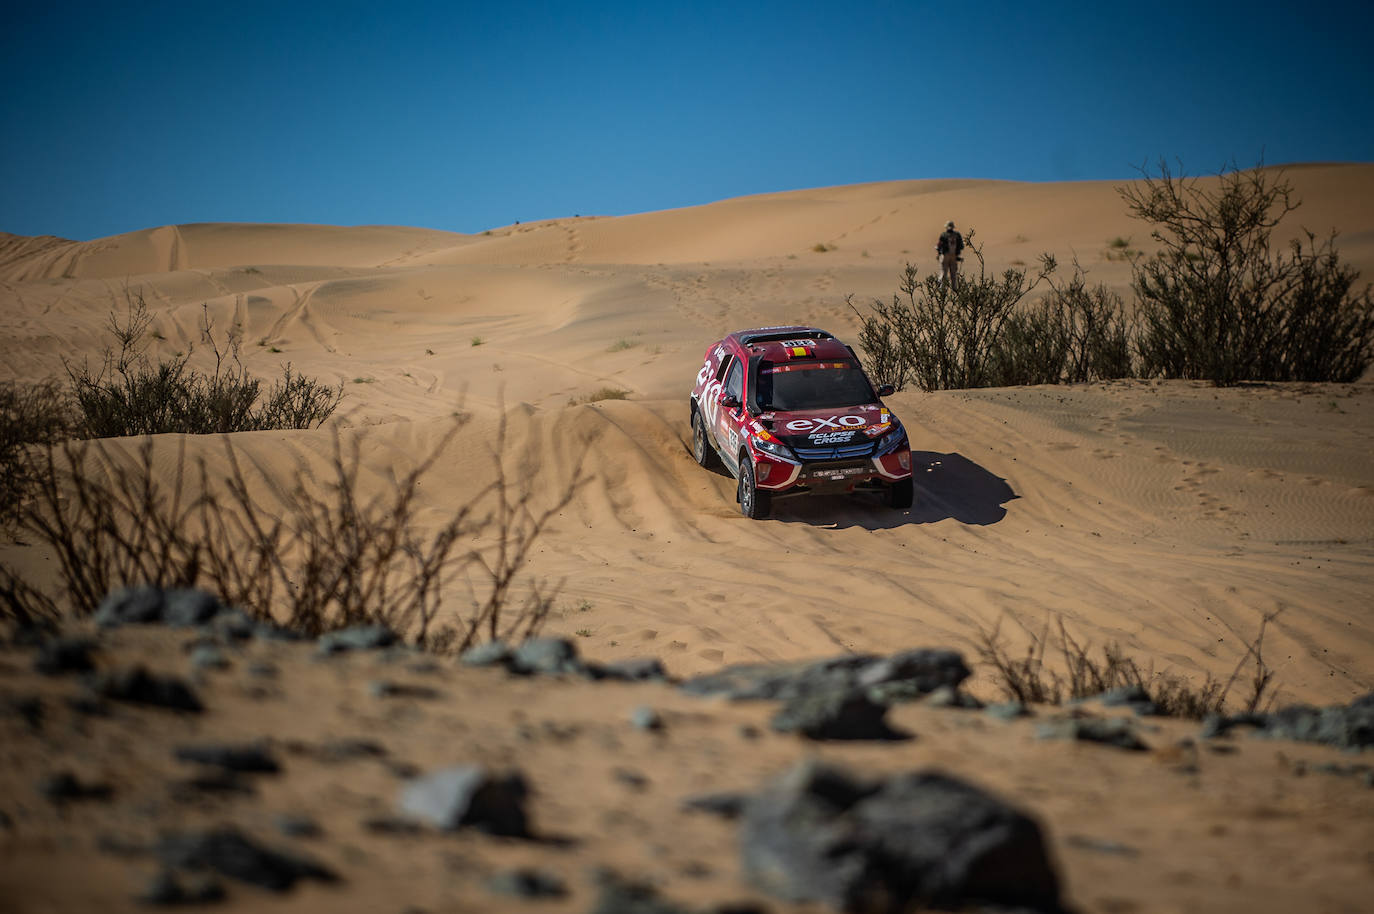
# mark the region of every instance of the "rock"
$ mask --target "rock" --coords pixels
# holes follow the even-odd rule
[[[194,691],[180,678],[149,673],[142,665],[133,668],[96,675],[89,682],[92,689],[99,696],[118,701],[192,712],[202,712],[204,708]]]
[[[649,657],[619,661],[598,667],[599,678],[615,681],[640,682],[654,681],[663,682],[668,680],[667,674],[662,664],[657,658]]]
[[[397,641],[397,635],[384,625],[356,626],[326,633],[320,636],[317,641],[317,656],[330,656],[339,653],[357,650],[372,650],[388,647]]]
[[[1318,708],[1299,706],[1285,708],[1267,715],[1259,732],[1263,737],[1321,743],[1345,749],[1359,749],[1374,745],[1374,703],[1369,696],[1364,696],[1345,706]]]
[[[196,589],[174,589],[163,592],[162,622],[167,625],[177,627],[189,627],[207,623],[225,609],[218,597],[205,591]]]
[[[90,653],[96,649],[96,643],[90,639],[75,637],[63,637],[50,640],[42,644],[34,661],[34,670],[42,674],[52,676],[75,672],[89,672],[95,668]]]
[[[476,667],[497,666],[507,666],[511,657],[511,650],[504,642],[497,640],[470,648],[460,656],[459,661],[463,665]]]
[[[624,880],[616,874],[605,869],[597,875],[598,897],[588,914],[690,914],[688,909],[659,898],[655,890],[648,886]]]
[[[322,743],[313,751],[313,755],[320,761],[328,763],[337,763],[366,758],[380,759],[386,757],[388,753],[386,747],[376,741],[364,739],[338,739]]]
[[[231,641],[247,641],[258,635],[261,624],[256,622],[241,608],[223,608],[201,629],[205,634]]]
[[[491,893],[530,899],[562,898],[568,894],[566,885],[558,876],[533,867],[521,867],[513,869],[500,871],[487,880],[486,887]]]
[[[217,769],[182,780],[171,783],[170,788],[173,799],[180,802],[193,802],[199,799],[202,794],[247,796],[256,793],[255,786],[236,772]]]
[[[864,693],[856,691],[833,691],[801,695],[790,700],[770,721],[771,728],[779,732],[798,732],[813,740],[888,740],[905,738],[907,736],[889,727],[885,720],[887,706],[873,702]]]
[[[958,652],[940,649],[916,649],[884,657],[869,655],[848,655],[815,662],[783,664],[757,664],[737,665],[715,673],[688,679],[682,686],[683,690],[695,695],[721,695],[736,700],[791,700],[803,695],[868,690],[872,699],[885,703],[918,697],[944,686],[955,687],[970,674]]]
[[[481,765],[459,765],[411,781],[402,788],[399,803],[400,811],[445,830],[454,830],[468,825],[492,834],[515,837],[530,837],[524,805],[528,790],[523,776],[517,772],[494,774]]]
[[[361,823],[364,829],[375,834],[399,836],[408,836],[419,835],[422,831],[422,827],[409,819],[393,816],[378,816],[366,819]]]
[[[42,730],[45,718],[45,710],[43,700],[38,695],[21,695],[7,697],[5,711],[15,715],[23,720],[31,732],[38,733]]]
[[[631,769],[621,767],[617,767],[612,772],[613,777],[619,782],[636,791],[642,791],[649,786],[649,779],[641,773]]]
[[[657,731],[662,730],[664,726],[663,720],[656,710],[647,706],[637,706],[630,715],[630,722],[633,727],[640,730]]]
[[[309,816],[297,814],[281,814],[274,819],[274,824],[278,831],[287,836],[301,838],[315,838],[322,835],[323,831],[319,824]]]
[[[903,911],[919,907],[962,909],[978,904],[1017,906],[1044,912],[1060,911],[1058,876],[1050,863],[1038,825],[1032,819],[969,784],[937,772],[914,772],[874,782],[859,781],[844,770],[808,760],[786,772],[748,802],[739,832],[743,870],[752,885],[790,903],[820,902],[844,911]]]
[[[193,670],[227,669],[230,665],[229,660],[219,648],[212,645],[199,645],[190,654],[189,663]]]
[[[531,638],[516,648],[510,657],[510,670],[521,675],[549,675],[582,673],[585,668],[578,659],[576,646],[566,638]]]
[[[245,773],[277,773],[282,769],[264,744],[202,744],[175,748],[175,756],[178,760],[216,767],[226,771]]]
[[[101,628],[116,627],[127,624],[149,624],[162,622],[164,601],[163,592],[160,588],[147,586],[131,588],[120,588],[107,594],[95,611],[93,619]]]
[[[174,833],[161,838],[156,853],[166,866],[187,869],[210,869],[223,876],[270,890],[280,892],[288,890],[302,879],[313,879],[324,882],[335,882],[339,879],[331,870],[306,857],[263,847],[230,825],[203,831]]]
[[[993,704],[989,705],[985,708],[985,713],[1000,720],[1009,721],[1022,717],[1029,716],[1031,712],[1024,704],[1019,701]]]
[[[379,680],[369,683],[368,688],[369,694],[376,698],[405,698],[429,700],[440,698],[440,692],[432,687],[392,682],[388,680]]]
[[[178,906],[217,903],[224,900],[226,893],[222,886],[215,880],[208,878],[194,878],[183,885],[173,870],[163,869],[151,880],[143,893],[136,898],[139,903],[161,906]]]
[[[69,772],[63,771],[54,774],[42,780],[38,786],[38,791],[54,804],[62,804],[70,801],[107,800],[114,794],[110,785],[97,783],[93,784],[83,783],[74,775]]]
[[[226,609],[217,596],[202,590],[190,588],[163,589],[146,585],[132,588],[121,588],[110,592],[95,610],[94,621],[103,628],[116,627],[128,624],[163,624],[179,627],[186,627],[206,624]]]
[[[1143,751],[1149,748],[1137,735],[1135,723],[1131,718],[1097,718],[1059,717],[1041,724],[1037,727],[1036,736],[1040,739],[1064,739],[1096,742],[1126,750]]]
[[[749,794],[740,792],[719,792],[691,796],[682,801],[681,810],[691,812],[701,812],[732,820],[740,818],[749,800]]]

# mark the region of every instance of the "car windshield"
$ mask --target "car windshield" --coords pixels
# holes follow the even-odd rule
[[[826,363],[822,366],[792,364],[776,366],[764,361],[759,369],[757,402],[760,408],[766,410],[792,411],[822,409],[861,405],[874,402],[875,396],[869,381],[857,365],[841,363]]]

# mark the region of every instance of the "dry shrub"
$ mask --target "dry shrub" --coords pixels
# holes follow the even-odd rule
[[[120,586],[203,587],[254,616],[310,636],[356,624],[381,623],[425,646],[461,650],[481,638],[524,638],[537,629],[549,612],[556,590],[537,580],[529,582],[525,598],[512,610],[517,581],[536,540],[584,482],[580,461],[550,500],[537,497],[536,479],[511,480],[502,462],[506,435],[504,420],[491,447],[496,476],[434,530],[419,525],[420,484],[467,424],[460,417],[432,449],[380,493],[368,497],[359,486],[361,433],[346,442],[336,429],[328,472],[320,479],[301,461],[285,484],[274,488],[285,509],[266,510],[255,498],[238,451],[226,435],[227,479],[216,478],[203,459],[189,463],[182,440],[170,473],[156,459],[159,441],[144,438],[129,460],[108,442],[70,442],[43,450],[33,458],[34,496],[20,510],[20,527],[53,550],[59,564],[61,601],[78,616],[92,612],[107,592]],[[465,582],[472,601],[469,613],[451,612],[457,623],[436,631],[443,595]],[[36,604],[24,610],[31,615],[42,610]]]
[[[1001,633],[1001,620],[991,629],[980,629],[975,648],[981,661],[992,668],[997,686],[1009,700],[1031,703],[1058,705],[1067,701],[1091,698],[1120,687],[1138,687],[1146,692],[1160,715],[1200,719],[1211,713],[1224,713],[1229,695],[1251,659],[1254,665],[1248,694],[1241,708],[1247,713],[1265,709],[1272,701],[1273,672],[1263,660],[1262,649],[1265,627],[1277,614],[1263,616],[1255,641],[1251,642],[1229,678],[1223,682],[1208,674],[1201,686],[1195,686],[1185,677],[1167,672],[1155,673],[1153,663],[1143,667],[1114,643],[1107,645],[1095,656],[1091,645],[1071,636],[1061,618],[1056,620],[1057,645],[1048,621],[1038,634],[1031,631],[1024,655],[1016,655],[1008,648]],[[1062,662],[1054,667],[1046,663],[1046,653],[1053,646]]]

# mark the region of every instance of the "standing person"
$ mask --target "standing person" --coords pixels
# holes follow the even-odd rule
[[[962,251],[964,247],[964,241],[961,234],[956,230],[953,220],[946,223],[945,230],[939,237],[936,250],[941,262],[941,278],[942,284],[948,282],[952,288],[957,288],[958,276],[958,264],[962,259]]]

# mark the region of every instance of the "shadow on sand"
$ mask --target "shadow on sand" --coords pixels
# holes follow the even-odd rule
[[[910,524],[929,524],[948,519],[971,525],[986,526],[998,523],[1007,515],[1005,504],[1018,497],[1006,481],[960,454],[912,451],[915,474],[915,501],[910,511],[899,511],[888,508],[879,493],[829,496],[803,496],[776,500],[772,506],[775,520],[844,528],[857,526],[869,529],[888,529]]]

